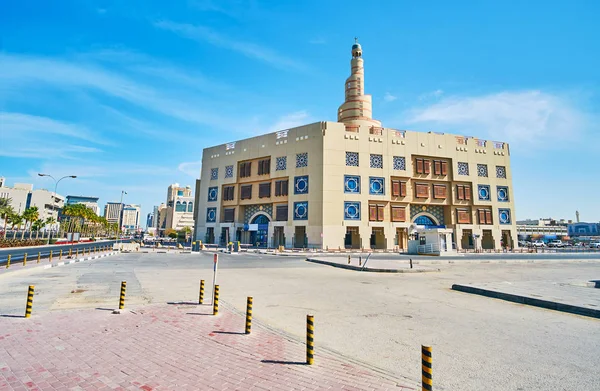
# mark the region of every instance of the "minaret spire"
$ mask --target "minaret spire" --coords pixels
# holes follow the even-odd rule
[[[338,122],[358,124],[362,123],[374,126],[381,126],[380,121],[372,119],[372,99],[370,95],[364,95],[364,68],[362,56],[362,48],[358,41],[358,37],[355,37],[355,42],[352,46],[351,72],[350,76],[346,79],[345,88],[345,100],[338,110]]]

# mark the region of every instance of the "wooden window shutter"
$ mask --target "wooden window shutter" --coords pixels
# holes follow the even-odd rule
[[[372,221],[376,221],[377,219],[377,205],[369,205],[369,220]]]
[[[288,205],[278,205],[276,208],[276,220],[279,221],[287,221],[288,219]]]
[[[470,222],[470,215],[468,210],[458,209],[457,208],[457,213],[458,223],[465,224],[469,224]]]
[[[471,200],[471,187],[469,186],[464,186],[465,200]]]
[[[252,162],[247,162],[245,165],[245,176],[247,177],[251,176],[251,166]]]
[[[429,160],[424,160],[424,173],[426,174],[430,174],[431,170],[431,161]]]
[[[418,174],[423,174],[424,172],[424,164],[423,159],[416,159],[416,170]]]
[[[225,209],[224,210],[224,221],[227,222],[234,222],[235,212],[235,208],[227,208]]]
[[[442,161],[441,164],[441,174],[442,176],[446,176],[448,172],[448,162],[444,161]]]
[[[252,191],[252,185],[246,185],[241,187],[241,199],[251,199]]]
[[[259,186],[259,198],[266,198],[270,197],[271,189],[271,183],[269,182],[267,183],[261,183]]]
[[[434,174],[437,175],[441,175],[441,161],[435,160],[434,161]]]
[[[457,199],[460,200],[464,200],[465,198],[464,190],[465,190],[464,186],[462,185],[457,185]]]
[[[270,159],[266,159],[265,162],[265,166],[264,168],[265,174],[270,174]]]
[[[384,221],[384,210],[385,206],[383,205],[377,205],[377,221]]]
[[[392,206],[392,221],[397,222],[402,222],[406,221],[406,211],[405,207],[396,206]]]
[[[486,224],[493,224],[492,219],[492,215],[491,210],[485,210]]]
[[[439,199],[443,199],[447,197],[446,185],[434,185],[434,198]]]
[[[429,185],[423,184],[417,184],[416,187],[416,197],[419,198],[428,198],[429,196]]]
[[[405,182],[400,182],[400,196],[402,197],[406,197],[407,193],[407,183]]]
[[[478,212],[478,216],[479,224],[485,224],[486,219],[485,210],[481,209],[479,209]]]
[[[400,181],[396,180],[392,180],[392,196],[396,197],[400,196]]]
[[[238,170],[240,178],[241,177],[245,177],[245,163],[240,163],[239,166],[239,170]]]

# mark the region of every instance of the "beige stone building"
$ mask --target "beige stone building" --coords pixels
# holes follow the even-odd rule
[[[442,133],[389,129],[373,118],[371,96],[364,93],[365,79],[361,46],[357,43],[352,46],[351,71],[345,83],[345,100],[338,110],[338,122],[320,122],[237,141],[204,149],[196,219],[196,239],[209,243],[224,243],[235,240],[260,246],[312,247],[332,250],[340,248],[407,249],[409,239],[414,239],[417,229],[452,229],[452,247],[496,249],[517,245],[509,146],[505,143]],[[446,241],[442,244],[450,248],[451,244]]]
[[[174,229],[178,231],[186,227],[193,229],[194,227],[194,195],[193,197],[191,186],[181,186],[177,183],[168,186],[166,213],[165,222],[166,220],[165,229]]]

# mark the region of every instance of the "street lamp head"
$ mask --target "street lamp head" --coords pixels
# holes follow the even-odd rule
[[[46,174],[38,173],[38,176],[42,177],[45,176],[49,176]]]
[[[78,177],[74,175],[72,175],[68,177],[72,178],[76,178]]]

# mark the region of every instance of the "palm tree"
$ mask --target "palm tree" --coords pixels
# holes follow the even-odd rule
[[[3,236],[6,237],[6,229],[8,218],[9,215],[14,214],[14,210],[10,204],[11,204],[12,200],[11,198],[0,198],[0,216],[4,221]]]
[[[37,206],[36,206],[26,209],[23,213],[23,218],[25,221],[25,231],[27,228],[28,223],[33,223],[35,221],[39,219],[39,211]],[[30,231],[31,229],[31,224],[30,225]]]
[[[11,228],[14,232],[16,226],[19,230],[24,218],[18,213],[12,213],[7,216],[7,221],[11,224]],[[13,238],[16,237],[16,233],[13,237]]]

